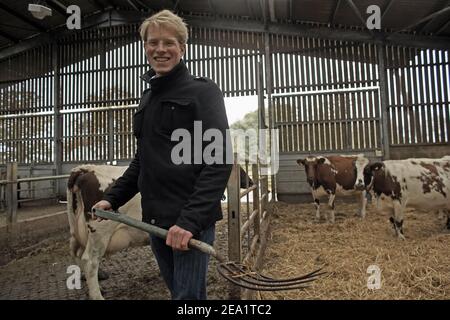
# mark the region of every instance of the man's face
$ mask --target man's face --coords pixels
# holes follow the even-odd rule
[[[168,28],[150,26],[147,31],[147,38],[144,46],[147,58],[151,66],[159,77],[171,71],[179,62],[185,51],[185,45],[181,45],[177,39],[174,31]]]

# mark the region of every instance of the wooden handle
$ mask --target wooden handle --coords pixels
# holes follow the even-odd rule
[[[108,211],[103,210],[94,208],[94,215],[102,218],[115,221],[120,222],[144,231],[159,238],[166,239],[168,231],[162,228],[152,225],[148,224],[125,215],[118,212]],[[213,247],[208,244],[203,242],[196,239],[191,238],[188,244],[189,247],[210,255],[215,257],[220,262],[226,262],[223,256],[217,253]]]

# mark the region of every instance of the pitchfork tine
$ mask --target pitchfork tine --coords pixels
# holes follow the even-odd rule
[[[268,282],[264,280],[259,280],[252,276],[242,275],[238,275],[234,274],[233,270],[227,266],[222,267],[226,269],[232,273],[228,274],[223,273],[223,269],[218,272],[228,280],[233,281],[240,283],[245,283],[251,285],[255,285],[261,287],[267,288],[268,289],[277,290],[281,288],[288,289],[295,289],[300,287],[304,287],[303,285],[309,282],[316,280],[316,278],[312,278],[300,280],[294,282],[286,283]]]
[[[262,290],[262,288],[267,291],[299,289],[308,287],[303,284],[316,280],[318,276],[323,274],[326,272],[318,273],[322,268],[303,276],[290,279],[279,279],[282,281],[278,281],[275,279],[260,278],[259,272],[256,277],[254,272],[243,272],[242,265],[238,265],[231,263],[219,264],[218,269],[219,273],[228,280],[236,284],[248,288],[249,284],[256,290]],[[227,274],[221,269],[226,269],[229,273]],[[246,286],[243,285],[244,282]]]
[[[296,277],[290,278],[280,279],[272,278],[260,273],[258,273],[258,278],[261,278],[258,280],[270,282],[288,283],[306,279],[320,276],[321,275],[326,274],[326,272],[324,272],[318,273],[326,266],[324,266],[320,268],[307,274]],[[241,264],[237,264],[229,263],[231,264],[243,272],[251,272],[249,268],[246,266]],[[252,276],[251,273],[250,276]]]

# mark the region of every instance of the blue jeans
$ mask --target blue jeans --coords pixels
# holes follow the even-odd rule
[[[173,300],[207,300],[206,285],[209,259],[209,255],[201,252],[195,249],[191,249],[187,251],[175,251],[170,247],[165,244],[165,240],[151,235],[151,247],[158,264],[163,278],[170,292]],[[214,225],[200,233],[198,240],[213,245],[215,237],[215,225]]]

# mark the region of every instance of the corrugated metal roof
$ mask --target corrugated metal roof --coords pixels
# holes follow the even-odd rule
[[[171,9],[185,16],[193,15],[224,16],[231,16],[260,21],[267,21],[271,23],[310,23],[326,25],[332,28],[351,27],[364,29],[361,19],[350,5],[351,0],[197,0],[81,0],[75,2],[81,9],[82,19],[99,17],[106,12],[121,11],[125,10],[132,13],[139,11],[138,18],[160,10],[164,8]],[[38,35],[47,34],[51,36],[61,31],[64,27],[68,15],[64,9],[75,1],[69,0],[26,1],[22,0],[1,0],[0,5],[0,50],[18,45]],[[420,35],[433,35],[450,40],[450,1],[446,0],[352,0],[364,20],[368,17],[366,10],[369,5],[379,5],[382,15],[382,28],[387,32],[399,31],[409,26],[414,26],[408,32]],[[35,19],[27,9],[29,3],[37,3],[44,4],[53,9],[53,15],[42,20]],[[414,25],[422,19],[445,8],[449,9],[434,17],[418,25]]]

